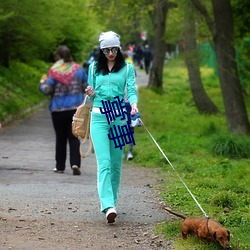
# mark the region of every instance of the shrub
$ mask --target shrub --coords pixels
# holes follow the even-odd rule
[[[211,150],[213,154],[234,159],[245,158],[249,158],[250,154],[250,149],[249,142],[247,142],[247,138],[242,138],[238,136],[234,135],[229,135],[223,136],[223,135],[213,139],[211,145]]]

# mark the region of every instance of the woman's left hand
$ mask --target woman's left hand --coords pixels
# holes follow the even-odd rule
[[[135,103],[134,102],[131,106],[131,114],[132,116],[136,114],[138,111],[137,104]]]

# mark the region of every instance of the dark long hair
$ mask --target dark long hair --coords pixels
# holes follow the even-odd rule
[[[98,75],[100,73],[104,75],[109,74],[109,71],[107,63],[107,59],[105,55],[103,53],[101,49],[98,57],[96,65],[96,71]],[[115,59],[115,64],[112,70],[112,72],[117,72],[126,65],[125,60],[119,48],[117,54],[117,55]]]
[[[55,60],[62,59],[65,61],[63,62],[71,62],[73,60],[71,54],[71,53],[68,47],[64,45],[62,45],[58,47],[54,53]],[[58,57],[59,55],[59,58]]]

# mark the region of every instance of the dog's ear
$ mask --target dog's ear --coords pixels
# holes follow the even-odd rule
[[[229,242],[230,238],[230,232],[231,231],[227,230],[228,234],[228,238],[227,236]]]
[[[213,235],[213,239],[216,240],[216,232],[214,232]]]

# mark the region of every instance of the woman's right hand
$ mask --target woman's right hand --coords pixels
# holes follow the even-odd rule
[[[93,88],[90,86],[88,86],[85,90],[86,94],[89,96],[95,97],[93,96],[95,96],[95,92]]]
[[[44,74],[41,79],[40,82],[41,83],[43,84],[43,82],[44,84],[47,79],[47,74]]]

